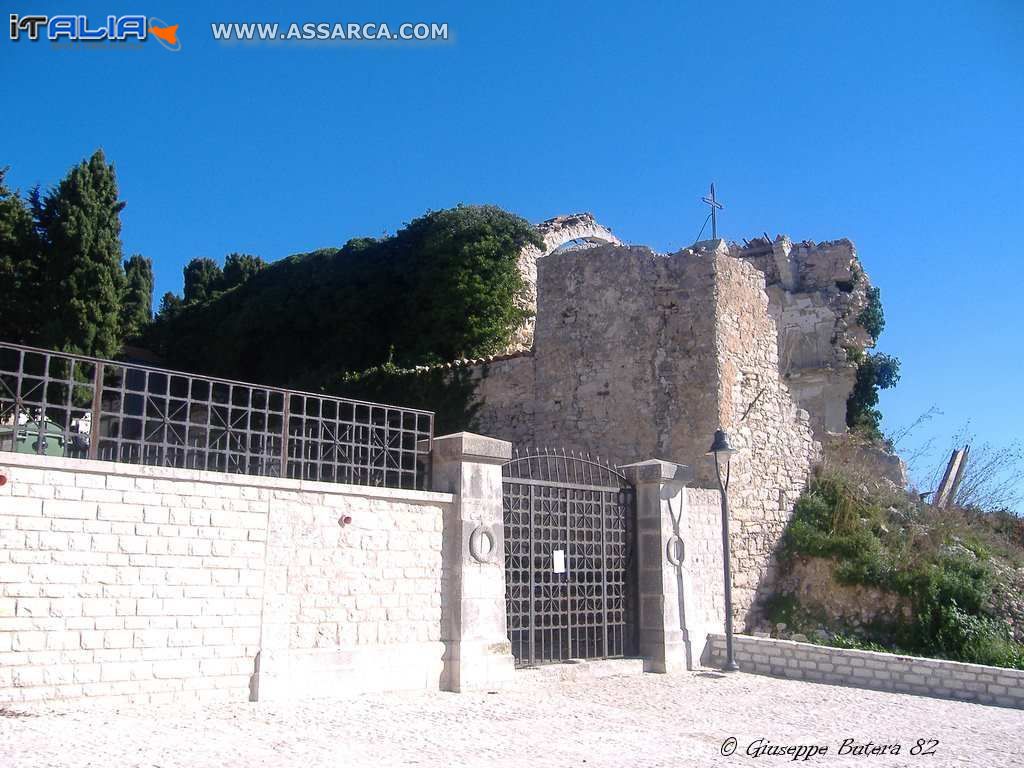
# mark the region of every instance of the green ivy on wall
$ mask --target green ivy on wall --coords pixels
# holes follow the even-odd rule
[[[518,268],[518,254],[528,243],[539,247],[543,243],[533,227],[522,218],[493,206],[461,206],[420,216],[391,237],[352,239],[342,247],[293,256],[263,267],[238,285],[183,305],[171,298],[148,334],[148,343],[174,367],[269,384],[319,390],[345,373],[366,372],[390,362],[401,368],[493,354],[505,345],[513,330],[528,316],[518,300],[526,288]]]

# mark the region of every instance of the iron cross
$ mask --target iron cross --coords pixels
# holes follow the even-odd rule
[[[710,195],[702,198],[702,201],[710,206],[711,210],[712,232],[712,239],[717,240],[717,210],[723,209],[723,206],[716,200],[716,196],[714,182],[710,186]]]

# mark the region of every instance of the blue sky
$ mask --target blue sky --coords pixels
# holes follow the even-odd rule
[[[561,213],[589,210],[625,240],[668,251],[693,242],[706,215],[699,199],[713,179],[725,204],[719,231],[732,239],[782,232],[798,240],[850,237],[883,296],[888,324],[879,347],[903,360],[903,382],[882,400],[888,430],[907,424],[933,405],[942,410],[907,445],[935,436],[941,444],[968,420],[980,439],[1006,444],[1022,433],[1021,293],[1024,282],[1024,7],[1017,2],[826,3],[306,3],[289,12],[279,3],[206,4],[202,10],[169,3],[18,3],[17,13],[143,13],[180,25],[181,52],[171,53],[150,40],[141,50],[87,50],[0,39],[0,63],[7,105],[0,123],[1,161],[15,186],[52,185],[76,162],[102,146],[117,167],[122,194],[125,250],[154,258],[158,293],[181,289],[181,268],[190,258],[244,251],[269,259],[391,231],[426,210],[466,203],[495,203],[536,221]],[[447,21],[453,40],[434,44],[222,44],[211,39],[210,21]]]

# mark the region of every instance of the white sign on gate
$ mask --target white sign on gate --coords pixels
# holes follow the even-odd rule
[[[553,569],[554,573],[566,573],[565,554],[564,550],[554,550],[552,554],[553,558]]]

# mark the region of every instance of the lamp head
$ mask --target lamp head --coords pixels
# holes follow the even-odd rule
[[[724,430],[718,429],[715,433],[713,442],[707,453],[710,456],[715,456],[716,460],[719,460],[727,464],[732,454],[736,453],[737,449],[732,448],[729,442],[727,434]]]

